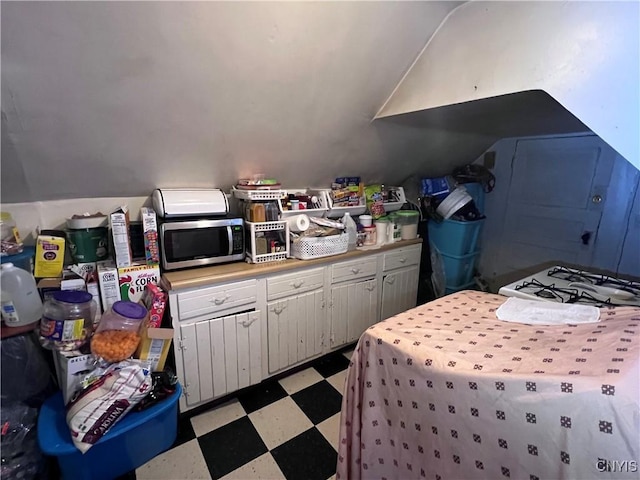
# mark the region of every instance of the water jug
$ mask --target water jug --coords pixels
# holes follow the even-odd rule
[[[5,263],[0,266],[1,303],[2,319],[8,327],[13,327],[24,326],[39,321],[42,315],[43,305],[37,290],[35,279],[29,272],[15,266],[11,263]]]

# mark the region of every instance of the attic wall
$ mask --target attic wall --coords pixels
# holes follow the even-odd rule
[[[496,139],[483,134],[450,132],[443,128],[414,129],[391,125],[372,125],[370,120],[444,18],[460,2],[2,2],[2,204],[11,204],[64,199],[148,196],[155,187],[216,187],[227,189],[240,177],[260,172],[277,178],[287,186],[326,186],[338,175],[361,175],[365,181],[397,184],[414,175],[435,175],[472,160]]]
[[[543,90],[575,117],[609,144],[635,167],[640,168],[639,136],[640,124],[640,4],[635,2],[494,2],[475,1],[466,3],[452,12],[434,36],[378,114],[377,119],[412,112],[427,111],[448,105],[465,106],[464,102],[474,101],[527,91]],[[531,122],[526,110],[513,115],[513,130],[501,136],[546,134],[578,131],[569,116],[564,130],[551,128],[544,132],[545,124],[543,118],[527,132],[518,127]],[[472,131],[486,131],[493,127],[500,129],[503,125],[479,116],[472,127]],[[416,123],[424,124],[433,123],[433,119],[428,116],[410,119]],[[458,122],[456,117],[443,128]]]

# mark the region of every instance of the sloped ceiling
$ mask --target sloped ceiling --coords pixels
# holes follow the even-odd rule
[[[444,19],[461,2],[2,2],[2,203],[72,198],[148,195],[155,187],[231,187],[238,177],[262,172],[292,186],[327,186],[336,175],[361,175],[366,180],[398,184],[413,175],[448,173],[453,166],[470,162],[496,140],[496,136],[472,132],[451,132],[440,126],[413,127],[370,121]]]
[[[448,16],[376,117],[408,125],[437,126],[441,128],[507,137],[545,133],[559,133],[592,130],[636,167],[640,166],[640,2],[493,2],[477,1],[463,4]]]

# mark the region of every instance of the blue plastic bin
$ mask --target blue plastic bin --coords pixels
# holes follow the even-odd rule
[[[429,239],[438,249],[442,253],[449,255],[461,256],[470,254],[478,249],[478,242],[482,228],[484,224],[484,219],[472,221],[459,221],[448,219],[438,223],[431,221],[428,222],[428,227]]]
[[[25,246],[22,252],[16,254],[10,255],[4,255],[0,256],[0,263],[13,263],[17,267],[27,271],[31,274],[33,274],[33,261],[35,254],[35,247],[29,246]]]
[[[57,393],[44,402],[38,420],[38,439],[40,447],[45,454],[57,457],[63,480],[109,480],[124,474],[142,465],[169,448],[174,443],[177,436],[178,400],[182,392],[180,384],[170,397],[147,409],[140,412],[130,412],[114,425],[112,429],[83,455],[72,443],[69,429],[66,423],[66,413],[61,392]]]
[[[451,255],[441,252],[440,251],[444,267],[445,275],[445,285],[450,289],[469,284],[473,278],[474,269],[479,252],[461,256]]]

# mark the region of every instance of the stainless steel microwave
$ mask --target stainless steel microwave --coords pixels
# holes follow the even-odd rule
[[[221,218],[219,219],[176,219],[163,222],[159,225],[161,257],[163,269],[170,270],[244,260],[245,256],[244,228],[242,218]]]

